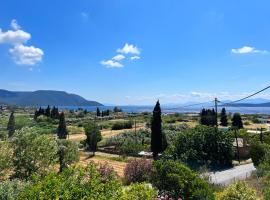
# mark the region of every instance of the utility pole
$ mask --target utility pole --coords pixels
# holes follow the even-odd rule
[[[216,123],[216,127],[218,127],[218,113],[217,106],[218,100],[216,97],[214,101],[215,101],[215,113]]]
[[[237,152],[237,156],[239,164],[240,164],[240,161],[239,148],[237,134],[237,129],[235,128],[234,130],[236,142]]]
[[[263,142],[263,128],[261,126],[260,131],[260,140],[262,144]]]

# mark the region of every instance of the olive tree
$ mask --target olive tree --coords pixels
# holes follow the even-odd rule
[[[13,157],[13,162],[15,170],[15,176],[21,178],[29,178],[33,173],[44,174],[52,169],[53,165],[56,163],[57,153],[57,144],[54,138],[46,135],[39,135],[30,128],[24,128],[14,134],[15,136],[13,142],[13,150],[14,148]]]

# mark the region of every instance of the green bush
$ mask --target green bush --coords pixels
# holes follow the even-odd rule
[[[24,189],[28,184],[28,183],[15,179],[13,180],[9,180],[1,182],[0,183],[0,200],[16,200],[18,199],[18,195],[21,191],[25,190]]]
[[[123,193],[120,199],[121,200],[151,200],[155,199],[156,195],[156,191],[150,186],[144,183],[134,183],[123,189]]]
[[[217,195],[216,200],[257,200],[256,193],[256,191],[248,187],[246,183],[238,181],[238,182],[235,183],[231,185],[222,192],[221,193]],[[264,199],[268,199],[270,198],[266,198]]]
[[[57,158],[57,145],[56,141],[52,137],[45,135],[39,135],[30,128],[24,128],[15,132],[13,143],[12,141],[14,151],[13,156],[13,162],[15,174],[16,177],[24,179],[25,178],[29,178],[32,174],[37,173],[43,175],[52,170]]]
[[[154,163],[153,171],[151,177],[151,182],[159,191],[160,195],[164,196],[166,195],[175,199],[181,198],[187,200],[214,200],[213,192],[207,183],[203,180],[191,170],[189,168],[178,162],[172,161],[165,161],[160,160],[155,162]]]
[[[264,159],[265,155],[267,151],[270,151],[270,145],[266,144],[258,143],[253,143],[252,146],[251,144],[250,155],[255,166],[258,166]]]
[[[172,158],[186,163],[193,168],[199,167],[203,165],[206,165],[210,167],[217,167],[230,166],[232,165],[233,151],[233,140],[231,136],[227,132],[219,131],[215,127],[203,126],[197,126],[196,128],[187,130],[179,133],[176,138],[174,142],[164,155],[167,155]]]
[[[132,121],[124,121],[122,122],[117,122],[113,124],[111,129],[114,130],[129,129],[131,129],[133,124]]]
[[[0,178],[6,174],[5,172],[11,168],[12,166],[12,158],[13,150],[11,144],[7,141],[0,141]]]
[[[104,179],[98,171],[96,167],[92,162],[85,168],[81,167],[73,168],[69,168],[65,170],[61,173],[52,173],[43,178],[38,178],[30,185],[25,188],[19,195],[19,200],[32,199],[30,200],[49,199],[61,199],[65,200],[86,199],[104,200],[107,199],[118,199],[121,197],[122,191],[121,183],[115,177],[108,179]]]

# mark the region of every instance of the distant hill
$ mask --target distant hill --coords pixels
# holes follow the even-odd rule
[[[270,102],[266,102],[268,103],[237,103],[231,104],[229,103],[225,106],[236,107],[270,107]]]
[[[58,106],[102,106],[102,104],[98,102],[94,101],[89,101],[78,95],[74,94],[70,94],[66,92],[62,91],[45,90],[41,90],[30,92],[23,92],[11,91],[0,89],[0,102],[3,104],[11,105],[24,106],[45,106],[49,105]]]

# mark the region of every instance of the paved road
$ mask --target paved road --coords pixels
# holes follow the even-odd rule
[[[256,169],[252,163],[249,164],[237,166],[233,168],[227,170],[215,172],[211,172],[209,177],[211,183],[222,185],[227,185],[236,180],[243,180],[251,176],[252,172],[256,170]]]

